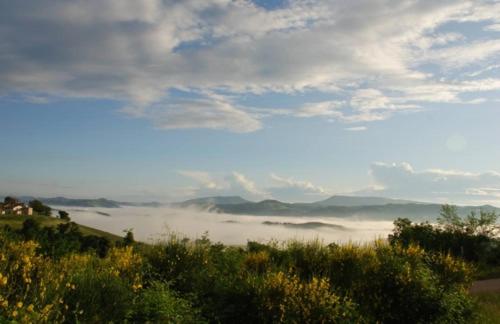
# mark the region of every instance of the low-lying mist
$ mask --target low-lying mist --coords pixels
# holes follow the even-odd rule
[[[318,238],[326,243],[359,242],[371,241],[378,238],[386,238],[393,228],[392,221],[376,221],[358,220],[354,218],[310,217],[255,216],[220,214],[193,209],[130,207],[108,209],[104,208],[82,208],[60,207],[54,206],[54,208],[68,211],[72,220],[80,224],[89,226],[122,236],[125,229],[132,229],[137,240],[144,241],[152,241],[157,240],[172,232],[191,238],[200,238],[206,231],[212,241],[219,241],[223,243],[239,245],[251,240],[266,242],[272,239],[282,241],[291,239],[306,240]]]

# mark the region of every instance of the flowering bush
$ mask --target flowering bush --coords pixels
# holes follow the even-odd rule
[[[420,247],[412,244],[406,246],[379,241],[363,246],[351,244],[327,246],[318,241],[262,244],[253,242],[246,247],[231,247],[211,243],[206,237],[195,241],[173,237],[165,242],[154,245],[134,245],[111,248],[104,257],[88,252],[74,252],[56,256],[41,254],[38,243],[31,240],[21,241],[0,232],[0,321],[56,323],[63,322],[163,322],[272,323],[401,322],[424,323],[441,322],[458,323],[470,321],[472,305],[467,290],[471,281],[472,270],[466,263],[447,254],[429,253]]]
[[[356,312],[356,308],[353,302],[348,298],[339,296],[332,292],[328,279],[314,277],[308,282],[301,281],[296,275],[287,275],[282,272],[268,274],[264,280],[260,293],[263,318],[265,322],[294,323],[342,323],[359,321],[359,317]]]

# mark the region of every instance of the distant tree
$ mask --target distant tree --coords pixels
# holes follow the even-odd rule
[[[16,204],[20,202],[15,198],[10,196],[9,196],[8,196],[4,198],[4,204]]]
[[[496,223],[499,216],[493,211],[489,212],[484,210],[480,210],[478,215],[473,211],[465,218],[464,225],[464,229],[466,233],[471,234],[481,235],[490,237],[494,237],[498,232],[500,228]]]
[[[51,214],[51,209],[49,206],[45,205],[40,201],[35,199],[29,202],[29,208],[30,206],[33,210],[35,212],[41,215],[50,216]]]
[[[69,221],[71,220],[69,216],[69,213],[65,211],[61,210],[59,210],[58,213],[58,217],[62,220]]]
[[[492,237],[496,235],[499,229],[498,225],[496,223],[499,216],[493,211],[489,212],[484,210],[480,210],[478,215],[475,211],[471,211],[463,220],[458,214],[457,207],[452,205],[442,205],[439,218],[438,216],[438,222],[445,231],[456,232],[472,235],[482,235]]]
[[[135,243],[135,237],[134,239],[133,229],[126,229],[125,231],[124,229],[125,235],[123,240],[123,244],[126,246],[133,245],[131,244]]]
[[[453,231],[462,232],[464,227],[464,223],[458,214],[458,210],[456,206],[446,204],[441,206],[440,215],[437,219],[438,223],[447,231]]]

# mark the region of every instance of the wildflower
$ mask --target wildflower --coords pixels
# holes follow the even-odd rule
[[[34,306],[35,305],[31,304],[27,307],[27,311],[29,312],[33,312],[34,308]]]
[[[20,300],[16,305],[18,309],[19,308],[22,308],[23,304]]]

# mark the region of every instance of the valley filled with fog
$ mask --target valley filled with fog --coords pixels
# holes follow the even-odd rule
[[[291,239],[308,240],[317,238],[327,243],[340,243],[350,241],[360,243],[386,237],[392,230],[393,226],[391,221],[377,221],[359,220],[354,217],[346,218],[324,217],[294,217],[272,216],[255,216],[224,214],[219,214],[200,210],[193,208],[172,208],[164,207],[160,208],[138,207],[104,208],[60,207],[54,205],[53,208],[67,211],[73,221],[122,236],[125,229],[132,229],[137,240],[149,242],[164,238],[169,234],[173,233],[191,238],[200,238],[206,231],[211,241],[217,241],[227,244],[245,244],[249,240],[264,242],[275,240],[283,241]]]

